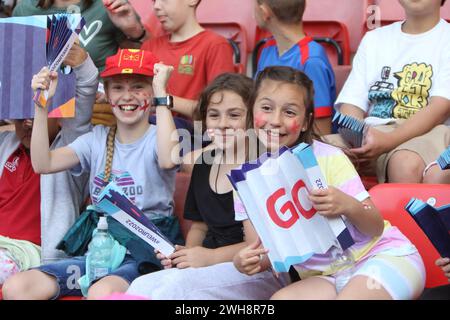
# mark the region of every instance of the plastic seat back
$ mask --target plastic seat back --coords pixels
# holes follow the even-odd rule
[[[395,226],[416,246],[422,257],[426,268],[426,287],[428,288],[448,284],[448,280],[444,275],[441,269],[435,265],[435,261],[440,256],[424,233],[405,209],[405,207],[412,197],[417,198],[423,201],[438,207],[450,203],[450,185],[409,184],[379,184],[372,188],[369,192],[373,201],[383,216],[385,220],[390,221],[391,225]]]

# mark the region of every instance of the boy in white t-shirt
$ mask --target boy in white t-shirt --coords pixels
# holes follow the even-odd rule
[[[373,127],[368,130],[362,147],[349,150],[358,157],[358,162],[363,166],[376,160],[376,170],[379,182],[416,183],[450,183],[450,172],[442,171],[434,164],[439,155],[450,143],[450,24],[440,18],[440,9],[446,0],[398,0],[406,12],[406,20],[389,25],[369,32],[364,36],[353,62],[353,69],[335,104],[336,109],[342,113],[363,119]]]

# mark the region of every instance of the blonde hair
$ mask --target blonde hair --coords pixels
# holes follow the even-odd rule
[[[109,183],[111,178],[112,165],[114,153],[114,147],[115,137],[117,129],[117,126],[112,126],[109,131],[108,134],[106,144],[107,142],[106,157],[104,173],[104,177],[103,180],[105,183]]]

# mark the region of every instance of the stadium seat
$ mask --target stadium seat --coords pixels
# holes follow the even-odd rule
[[[185,239],[190,228],[191,222],[184,219],[184,206],[190,182],[191,175],[187,173],[181,172],[176,173],[176,182],[174,196],[174,203],[175,201],[174,212],[176,216],[177,216],[179,220],[182,233]]]
[[[244,1],[238,0],[216,0],[212,1],[202,1],[197,10],[197,17],[200,24],[205,28],[212,30],[230,40],[238,45],[240,56],[237,55],[236,47],[234,48],[235,54],[235,61],[236,71],[245,73],[247,66],[248,56],[253,48],[254,33],[256,29],[256,23],[253,17],[253,2],[248,0]]]
[[[336,95],[338,96],[346,81],[350,73],[352,68],[351,65],[335,65],[334,64],[333,69],[335,75],[336,89]]]
[[[319,21],[310,21],[308,22],[304,22],[304,30],[307,35],[314,38],[314,40],[320,43],[325,49],[330,62],[333,65],[350,65],[350,59],[349,34],[347,28],[344,24],[338,22],[332,21],[323,22]],[[270,37],[270,33],[257,27],[256,33],[256,43],[253,58],[253,66],[256,61],[254,57],[259,56],[259,52],[266,39]]]
[[[426,287],[430,288],[446,284],[448,284],[448,280],[444,275],[441,269],[435,265],[435,260],[439,258],[439,254],[423,232],[410,215],[405,209],[405,207],[412,197],[417,198],[434,205],[437,207],[450,203],[450,185],[411,184],[380,184],[370,189],[369,192],[373,201],[385,219],[389,221],[394,226],[398,227],[403,234],[416,246],[422,257],[425,265],[427,277],[426,278]]]
[[[398,1],[386,0],[375,0],[374,4],[378,6],[379,8],[381,26],[387,25],[397,21],[401,21],[405,19],[405,15],[404,11],[402,7]],[[450,4],[446,3],[441,10],[441,16],[448,21],[450,21]]]
[[[339,1],[331,0],[315,0],[313,1],[308,1],[307,4],[303,19],[306,26],[310,22],[320,22],[323,24],[329,24],[330,26],[336,22],[345,25],[349,35],[349,48],[352,53],[356,52],[357,49],[366,29],[365,27],[367,14],[366,14],[368,6],[373,4],[375,0],[343,0]]]

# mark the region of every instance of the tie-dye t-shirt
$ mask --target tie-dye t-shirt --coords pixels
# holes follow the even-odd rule
[[[313,151],[328,185],[333,186],[360,201],[367,199],[369,195],[352,163],[340,149],[318,141],[314,141],[313,146]],[[387,220],[384,224],[384,231],[382,235],[378,237],[373,237],[367,236],[362,233],[344,217],[345,222],[355,242],[347,251],[353,258],[355,262],[359,262],[368,258],[378,253],[388,254],[397,256],[407,255],[416,252],[415,248],[410,242],[396,227],[392,227]],[[316,254],[302,264],[294,267],[299,271],[302,278],[312,275],[327,275],[334,274],[343,267],[332,267],[333,258],[330,251],[325,254]],[[248,219],[245,207],[236,193],[234,199],[235,206],[236,220],[241,221]]]

